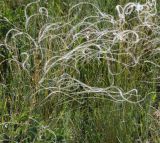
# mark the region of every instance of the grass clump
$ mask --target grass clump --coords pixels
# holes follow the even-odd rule
[[[58,1],[52,3],[58,13],[52,13],[50,8],[47,9],[42,2],[39,0],[28,4],[24,7],[24,15],[25,21],[21,27],[11,22],[7,17],[3,17],[1,21],[8,23],[11,27],[1,41],[0,62],[1,69],[0,76],[1,83],[0,91],[1,95],[0,108],[0,140],[3,142],[48,142],[91,143],[114,143],[153,142],[157,143],[160,141],[159,134],[159,61],[159,40],[160,36],[159,17],[157,10],[157,4],[155,0],[148,0],[144,3],[127,2],[124,6],[120,5],[116,6],[116,16],[102,12],[98,5],[90,2],[79,2],[75,4],[68,9],[66,7],[67,14],[63,13],[64,9],[63,5],[68,5],[67,2],[62,4]]]

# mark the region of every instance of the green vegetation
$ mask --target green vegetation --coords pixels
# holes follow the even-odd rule
[[[133,0],[121,0],[117,2],[117,0],[51,0],[45,1],[39,0],[35,1],[29,0],[0,0],[0,21],[0,142],[5,143],[160,143],[160,137],[160,80],[160,17],[159,13],[160,1],[150,0],[142,0],[137,3]]]

